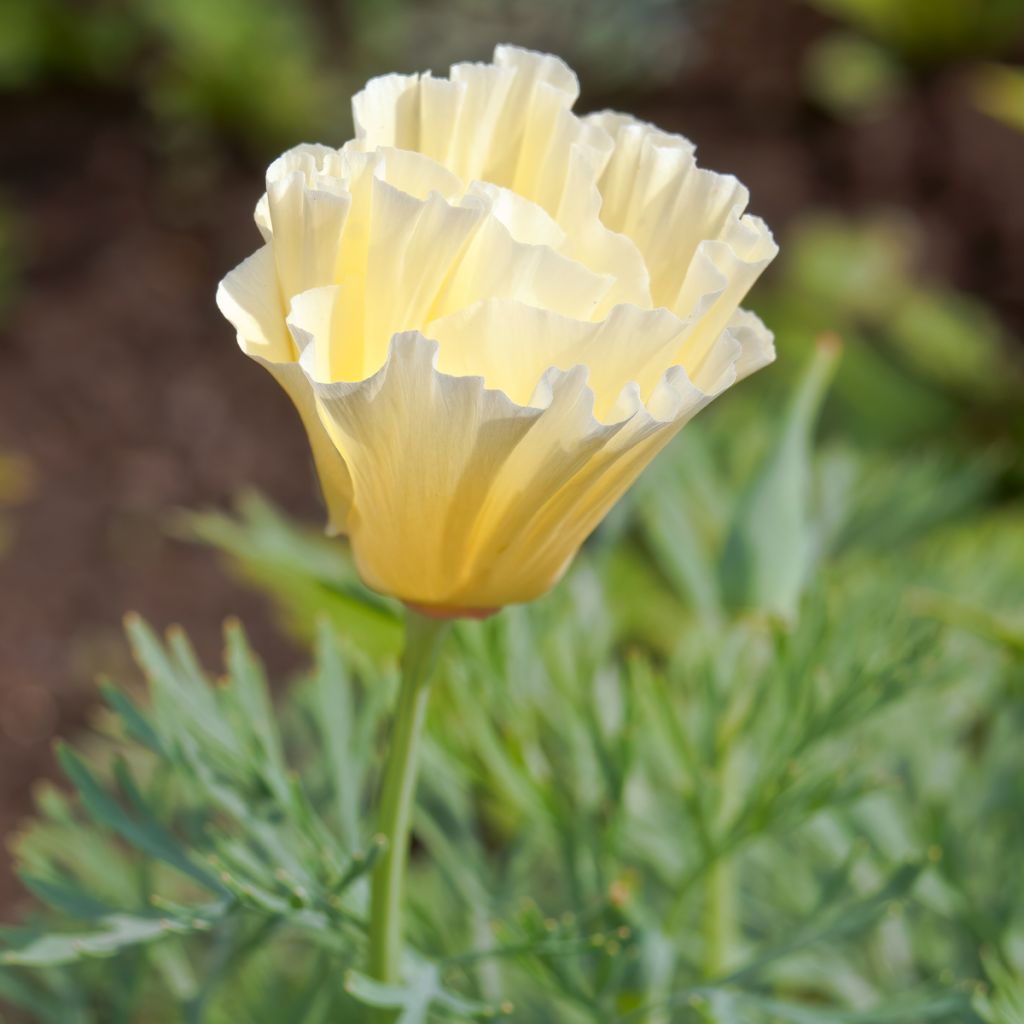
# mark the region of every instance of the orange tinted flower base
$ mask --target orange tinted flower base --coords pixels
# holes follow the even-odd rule
[[[409,609],[419,614],[432,619],[445,620],[463,618],[479,620],[485,619],[497,613],[500,609],[496,607],[492,608],[457,608],[418,604],[410,602],[405,602]]]

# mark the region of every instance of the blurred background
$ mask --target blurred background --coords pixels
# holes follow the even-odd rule
[[[300,140],[340,144],[351,134],[348,98],[368,76],[392,70],[445,69],[452,60],[487,59],[496,41],[514,42],[562,54],[582,78],[581,110],[620,107],[694,139],[703,166],[739,175],[782,244],[782,254],[750,299],[779,338],[780,362],[757,387],[772,410],[815,334],[828,327],[843,335],[846,351],[823,427],[864,451],[951,459],[952,500],[1005,503],[1021,493],[1021,340],[1024,332],[1024,4],[1019,0],[573,0],[555,5],[543,0],[301,0],[4,0],[0,13],[0,691],[0,833],[8,835],[31,806],[31,780],[51,773],[53,735],[72,735],[90,716],[97,673],[131,674],[119,624],[125,610],[138,610],[159,626],[180,621],[210,663],[219,655],[221,619],[239,613],[273,673],[285,673],[305,658],[260,596],[224,570],[211,550],[186,541],[176,508],[226,507],[245,489],[257,489],[298,519],[316,524],[321,515],[302,430],[287,400],[268,375],[241,355],[213,303],[215,284],[258,242],[251,216],[269,159]],[[0,870],[0,909],[10,910],[16,889],[7,867]],[[913,500],[927,508],[940,475],[924,474]]]

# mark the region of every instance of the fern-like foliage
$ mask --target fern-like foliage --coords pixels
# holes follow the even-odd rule
[[[376,802],[401,630],[394,607],[362,589],[342,548],[295,527],[266,503],[250,498],[238,518],[208,513],[187,525],[276,598],[285,620],[311,641],[311,670],[273,694],[238,623],[226,626],[223,677],[210,677],[179,630],[161,638],[137,618],[127,628],[146,686],[103,685],[108,707],[91,738],[59,753],[72,791],[47,786],[15,849],[36,909],[23,925],[0,933],[0,999],[40,1024],[330,1024],[379,1020],[382,1009],[403,1024],[507,1018],[527,1024],[1014,1022],[1024,908],[1018,865],[1024,860],[1024,709],[1017,613],[1024,604],[1024,534],[1018,509],[985,509],[991,471],[947,453],[898,466],[831,445],[815,456],[811,437],[831,357],[826,352],[798,386],[774,437],[753,437],[744,456],[729,441],[750,421],[744,408],[687,435],[594,541],[563,585],[534,605],[456,627],[439,666],[427,726],[408,889],[408,947],[401,984],[382,985],[363,974],[368,876],[377,855]],[[901,503],[923,478],[932,482],[932,504]],[[877,528],[875,508],[903,509]]]

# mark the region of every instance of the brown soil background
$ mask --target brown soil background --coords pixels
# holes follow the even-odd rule
[[[0,834],[7,835],[31,806],[31,780],[52,773],[51,737],[75,734],[94,705],[97,672],[131,673],[119,630],[123,611],[134,608],[159,626],[182,622],[209,665],[218,660],[220,622],[230,613],[243,617],[272,673],[281,676],[300,663],[303,655],[276,628],[265,600],[233,583],[210,552],[173,541],[166,531],[167,514],[176,507],[226,506],[242,487],[256,487],[299,518],[317,521],[319,510],[304,438],[285,396],[259,368],[242,357],[212,301],[218,279],[257,245],[250,212],[261,189],[262,164],[227,150],[190,161],[169,157],[154,123],[127,97],[67,91],[0,99],[0,190],[17,214],[25,263],[18,290],[0,335],[0,449],[27,457],[35,482],[28,499],[6,516],[16,542],[0,559]],[[953,69],[926,80],[879,118],[856,124],[834,122],[801,99],[800,55],[828,23],[795,1],[731,0],[714,8],[702,59],[668,88],[629,100],[584,94],[584,106],[621,105],[697,141],[703,165],[734,172],[751,188],[753,207],[782,236],[793,217],[822,204],[856,212],[894,204],[913,211],[926,233],[928,272],[987,299],[1019,336],[1024,326],[1024,138],[975,110],[963,72]],[[17,890],[8,867],[0,860],[0,907],[11,907]]]

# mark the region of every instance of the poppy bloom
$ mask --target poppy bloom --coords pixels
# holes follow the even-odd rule
[[[765,223],[746,212],[748,191],[734,178],[698,168],[692,143],[625,115],[605,112],[580,118],[571,111],[579,90],[574,73],[556,57],[499,45],[492,64],[456,64],[448,77],[389,75],[372,80],[353,102],[357,138],[336,149],[303,144],[273,162],[255,217],[266,244],[222,281],[217,300],[246,353],[266,366],[290,395],[306,427],[324,493],[331,532],[347,534],[365,583],[435,615],[476,613],[535,598],[555,585],[586,538],[645,467],[687,421],[721,392],[775,357],[771,333],[738,304],[777,250]]]

